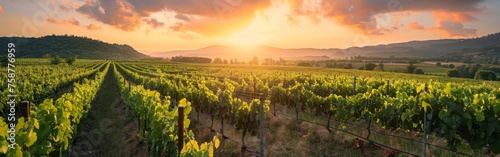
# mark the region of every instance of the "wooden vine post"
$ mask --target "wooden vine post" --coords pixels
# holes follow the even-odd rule
[[[28,101],[22,101],[20,104],[21,113],[21,117],[24,117],[26,123],[27,122],[29,121],[30,109],[30,102]],[[30,149],[29,147],[28,147],[26,149],[29,153]]]
[[[183,139],[184,133],[184,106],[179,106],[178,109],[178,151],[180,156],[180,153],[183,148],[184,138]]]

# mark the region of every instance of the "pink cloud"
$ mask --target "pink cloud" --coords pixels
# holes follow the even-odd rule
[[[412,22],[408,24],[408,28],[415,30],[425,30],[425,27],[424,26],[417,23],[417,21],[412,21]]]
[[[473,15],[482,11],[482,7],[477,6],[485,0],[429,0],[407,1],[381,0],[359,0],[355,1],[349,0],[289,0],[288,3],[292,11],[292,15],[297,16],[322,17],[333,20],[341,24],[349,27],[359,32],[366,34],[383,34],[387,28],[383,28],[376,26],[379,24],[375,17],[378,15],[389,13],[414,12],[442,12],[450,15],[451,21],[461,23],[471,21],[476,19]],[[441,16],[434,15],[437,21],[442,21]]]
[[[47,18],[46,21],[53,24],[64,25],[69,25],[80,26],[80,25],[79,21],[74,18],[73,18],[66,20],[61,20],[59,21],[52,18]]]
[[[94,24],[90,24],[85,27],[89,30],[97,30],[101,29],[101,27]]]
[[[144,19],[144,23],[145,22],[149,25],[155,29],[163,27],[165,24],[166,23],[160,22],[156,19],[154,18],[146,19],[148,18]]]

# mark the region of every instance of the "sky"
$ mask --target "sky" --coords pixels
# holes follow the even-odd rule
[[[285,48],[342,48],[393,43],[406,41],[451,38],[473,38],[493,33],[500,32],[500,1],[496,0],[1,0],[0,5],[0,19],[1,23],[0,36],[20,36],[37,37],[54,34],[58,35],[65,34],[89,37],[112,43],[127,44],[142,52],[159,52],[173,50],[196,49],[212,45],[244,46],[263,45]]]

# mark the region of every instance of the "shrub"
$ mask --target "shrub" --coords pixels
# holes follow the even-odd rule
[[[412,64],[411,64],[407,66],[405,72],[408,73],[412,74],[416,71],[415,70],[417,67]]]
[[[368,63],[364,65],[364,70],[371,70],[375,69],[375,68],[377,65],[373,63]]]
[[[497,78],[496,74],[492,71],[488,70],[480,70],[476,72],[474,79],[489,80],[497,80]]]
[[[452,70],[447,70],[446,72],[446,76],[451,77],[460,77],[461,75],[459,71],[455,69],[450,69]]]
[[[69,65],[71,65],[76,61],[77,57],[78,56],[76,56],[72,57],[66,58],[66,63]]]
[[[416,69],[414,73],[417,74],[425,74],[423,70],[419,68],[417,69]]]
[[[58,56],[60,55],[58,55],[54,56],[51,60],[51,64],[57,65],[58,64],[62,63],[63,61],[63,59]]]

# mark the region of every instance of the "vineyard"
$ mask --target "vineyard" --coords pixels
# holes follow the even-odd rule
[[[121,99],[137,121],[140,132],[136,137],[145,142],[152,156],[213,156],[218,153],[217,149],[225,149],[225,140],[232,140],[247,151],[257,150],[255,140],[259,133],[268,132],[272,126],[265,126],[264,132],[260,127],[263,123],[259,116],[262,110],[267,125],[270,119],[281,121],[288,119],[294,122],[305,121],[325,127],[329,132],[352,132],[351,124],[363,124],[367,131],[356,134],[357,142],[364,141],[371,142],[384,148],[397,150],[397,154],[423,156],[428,152],[433,156],[441,155],[439,151],[433,152],[427,149],[428,145],[449,151],[454,155],[476,156],[500,154],[500,84],[496,82],[432,76],[336,69],[276,66],[256,66],[234,65],[229,66],[211,65],[181,64],[158,62],[137,62],[84,60],[71,65],[47,65],[36,59],[26,59],[20,61],[16,70],[16,102],[27,101],[31,103],[30,115],[23,117],[17,116],[15,130],[15,149],[9,149],[9,125],[5,117],[8,117],[9,109],[7,104],[1,103],[3,117],[0,121],[0,156],[64,156],[72,144],[81,122],[87,118],[88,113],[92,111],[90,105],[103,85],[105,76],[111,74],[117,83],[120,96],[112,99]],[[391,133],[395,132],[404,137],[423,141],[418,148],[406,149],[379,141],[375,134],[375,129]],[[210,140],[201,141],[192,130],[197,122],[205,126],[217,134],[210,134]],[[3,95],[8,95],[9,91],[5,82],[0,88]],[[179,136],[179,118],[183,121],[182,129],[184,134]],[[7,80],[6,70],[2,69],[1,80]],[[239,135],[229,136],[228,127]],[[266,141],[266,151],[273,151],[268,141]],[[183,108],[184,116],[178,116],[179,108]],[[9,97],[2,97],[2,102],[9,102]],[[180,138],[184,147],[177,144]]]

